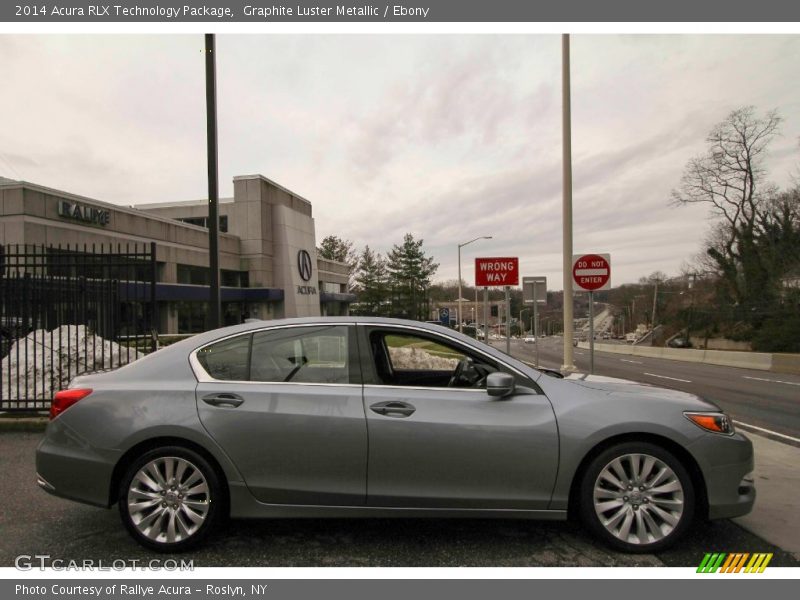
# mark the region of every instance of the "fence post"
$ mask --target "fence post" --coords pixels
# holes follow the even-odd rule
[[[151,351],[155,352],[158,348],[158,336],[159,318],[156,297],[157,263],[156,256],[156,242],[150,242],[150,261],[151,265],[150,282],[150,309],[151,321],[150,325],[151,335]]]

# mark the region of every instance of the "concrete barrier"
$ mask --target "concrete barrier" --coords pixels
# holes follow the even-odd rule
[[[774,372],[800,375],[800,354],[772,354],[772,366],[771,370]]]
[[[596,351],[642,357],[656,358],[743,368],[758,370],[792,373],[800,374],[800,355],[777,355],[763,353],[711,350],[683,349],[647,346],[612,344],[599,344],[595,343]],[[581,342],[578,346],[585,349],[589,348],[588,342]],[[777,362],[774,357],[782,357]]]

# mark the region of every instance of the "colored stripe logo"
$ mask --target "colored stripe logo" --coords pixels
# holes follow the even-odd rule
[[[773,553],[706,553],[697,570],[698,573],[763,573],[766,568],[773,557]]]

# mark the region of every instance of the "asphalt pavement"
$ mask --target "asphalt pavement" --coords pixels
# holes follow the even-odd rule
[[[748,426],[791,437],[800,440],[800,376],[755,370],[645,357],[623,355],[595,351],[595,374],[626,379],[693,393],[713,401],[732,416],[734,420],[744,428]],[[563,363],[563,337],[546,337],[540,339],[539,358],[542,366],[559,370]],[[520,340],[511,340],[511,354],[517,358],[533,364],[535,358],[535,344],[525,344]],[[590,350],[574,347],[574,360],[579,371],[589,373]],[[496,340],[491,343],[505,352],[505,340]]]
[[[668,566],[697,567],[706,552],[774,552],[770,567],[800,566],[797,558],[730,521],[698,522],[687,537],[673,549],[658,555],[627,555],[611,551],[591,538],[578,523],[493,520],[400,519],[396,520],[291,520],[228,521],[200,550],[175,557],[194,560],[194,566],[412,566],[435,567],[468,566]],[[44,554],[63,561],[91,559],[104,561],[163,558],[140,547],[125,533],[116,510],[96,508],[53,497],[38,489],[35,483],[34,452],[42,433],[0,431],[0,453],[3,469],[0,486],[0,566],[13,566],[16,556]]]

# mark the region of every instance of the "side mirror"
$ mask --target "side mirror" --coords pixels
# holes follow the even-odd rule
[[[486,388],[488,395],[496,397],[504,397],[513,393],[515,388],[515,381],[513,376],[507,373],[499,372],[493,372],[488,375],[487,379]]]

